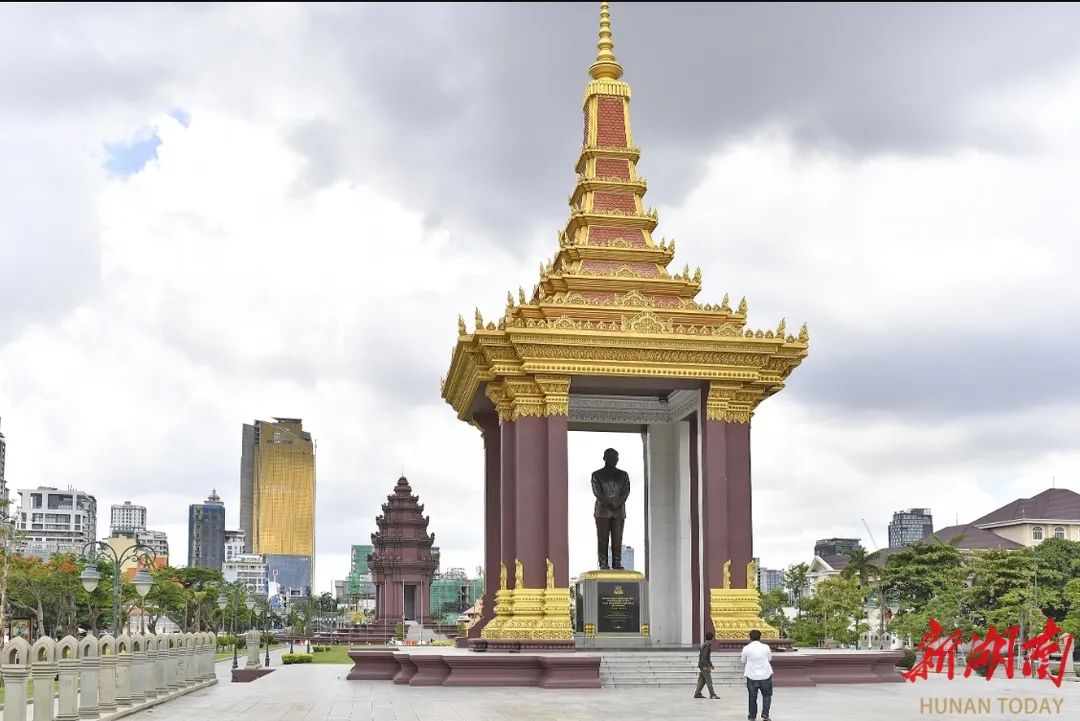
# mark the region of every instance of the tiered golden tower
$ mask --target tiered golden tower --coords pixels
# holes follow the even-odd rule
[[[507,293],[505,311],[487,322],[478,308],[472,332],[459,315],[457,342],[440,392],[460,417],[482,430],[485,446],[485,577],[503,579],[498,588],[490,583],[484,598],[483,637],[549,643],[569,641],[566,442],[572,395],[645,394],[667,400],[675,391],[696,394],[694,456],[700,459],[701,556],[691,573],[706,602],[696,623],[734,629],[760,620],[756,592],[745,574],[752,556],[749,423],[759,402],[783,389],[785,380],[808,354],[808,328],[789,334],[784,319],[767,331],[747,329],[747,302],[700,303],[696,299],[702,285],[701,268],[671,270],[676,242],[653,237],[659,215],[642,202],[648,185],[636,168],[641,154],[632,137],[629,109],[631,90],[615,57],[608,3],[601,3],[598,50],[583,97],[584,129],[568,221],[558,233],[556,254],[540,266],[537,284]],[[735,579],[721,583],[721,566],[726,558],[735,560]]]

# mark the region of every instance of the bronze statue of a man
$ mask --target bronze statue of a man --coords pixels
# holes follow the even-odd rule
[[[604,453],[605,466],[593,473],[591,479],[592,491],[596,499],[594,511],[597,533],[597,547],[599,568],[608,569],[608,550],[610,537],[611,561],[611,568],[622,569],[621,558],[623,528],[625,521],[625,504],[630,492],[630,483],[628,473],[616,467],[619,457],[618,452],[609,448]]]

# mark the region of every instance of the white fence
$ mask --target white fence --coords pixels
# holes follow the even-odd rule
[[[58,642],[50,638],[40,638],[32,646],[18,636],[0,648],[0,665],[5,687],[2,721],[26,721],[28,680],[33,679],[33,721],[75,721],[113,715],[120,710],[127,712],[158,704],[176,695],[216,682],[214,659],[216,644],[215,633],[146,633],[92,636],[78,640],[69,635]],[[53,680],[58,680],[58,695],[53,692]]]

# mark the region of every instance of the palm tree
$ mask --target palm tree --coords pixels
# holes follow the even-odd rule
[[[878,581],[880,606],[879,608],[881,629],[880,634],[880,641],[883,647],[884,640],[883,636],[884,616],[884,595],[881,588],[882,570],[877,564],[879,552],[869,553],[860,546],[846,553],[849,559],[847,564],[840,574],[844,579],[857,578],[859,588],[863,588],[869,599],[869,587],[872,581]],[[868,634],[868,649],[870,644]],[[868,615],[868,625],[870,620]]]

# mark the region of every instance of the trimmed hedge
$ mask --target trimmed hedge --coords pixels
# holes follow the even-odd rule
[[[282,655],[282,661],[283,665],[300,664],[313,662],[313,654],[299,653],[287,653]]]
[[[896,664],[897,667],[909,669],[915,664],[916,656],[914,649],[904,649],[904,655]]]

